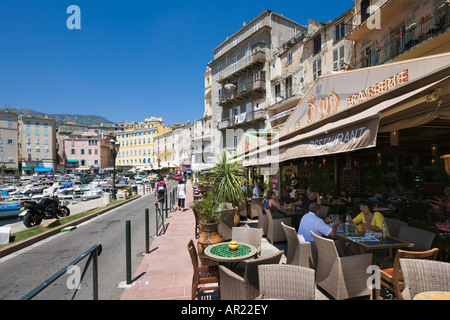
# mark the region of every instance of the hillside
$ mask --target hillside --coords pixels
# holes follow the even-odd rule
[[[95,115],[88,115],[66,114],[48,114],[47,113],[48,117],[55,119],[56,124],[63,123],[68,121],[72,121],[78,124],[83,125],[92,125],[109,124],[113,124],[113,122],[103,117]],[[39,117],[45,117],[46,114],[41,112],[25,108],[6,108],[12,112],[16,112],[20,115],[27,115]],[[4,108],[0,110],[5,110]]]

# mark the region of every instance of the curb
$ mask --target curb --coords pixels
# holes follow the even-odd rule
[[[61,225],[50,230],[34,236],[24,240],[12,245],[6,247],[0,250],[0,258],[22,249],[33,244],[56,234],[66,227],[75,226],[90,219],[100,215],[111,210],[119,207],[142,197],[140,194],[115,205],[102,209],[96,212],[73,221],[63,225]]]

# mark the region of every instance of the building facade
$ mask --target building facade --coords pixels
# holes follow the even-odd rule
[[[113,166],[111,151],[110,153],[109,141],[114,137],[110,135],[91,131],[90,132],[76,133],[72,134],[64,140],[64,152],[67,157],[66,161],[65,170],[66,173],[101,173],[108,167]]]
[[[116,139],[120,145],[119,151],[116,160],[116,165],[125,168],[140,170],[147,170],[156,169],[158,165],[157,158],[157,150],[156,146],[157,138],[158,137],[172,130],[164,124],[163,118],[150,117],[141,123],[130,123],[124,127],[123,132],[117,134]]]
[[[297,34],[305,31],[305,27],[297,23],[271,11],[266,10],[242,27],[213,50],[214,60],[209,63],[212,79],[211,88],[212,110],[212,128],[219,131],[213,135],[214,152],[219,152],[223,148],[236,148],[241,135],[248,130],[261,130],[265,128],[265,121],[268,116],[267,110],[268,106],[267,99],[271,97],[271,88],[269,62],[272,53],[285,42]]]
[[[19,169],[19,148],[18,123],[18,114],[14,112],[10,112],[6,110],[1,110],[0,113],[0,164],[4,172],[5,171],[15,171]]]
[[[56,125],[53,118],[45,117],[19,116],[18,127],[20,138],[20,150],[22,165],[22,173],[43,172],[50,172],[55,173],[57,164],[56,135]]]

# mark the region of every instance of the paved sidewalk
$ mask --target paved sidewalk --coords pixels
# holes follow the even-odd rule
[[[193,272],[191,260],[187,248],[188,243],[192,238],[197,244],[194,233],[195,221],[194,215],[191,209],[187,209],[183,212],[179,211],[171,212],[165,222],[168,225],[165,233],[152,241],[150,247],[150,253],[145,256],[132,277],[132,282],[131,286],[125,289],[120,300],[191,300],[191,288]],[[193,201],[192,190],[192,184],[187,184],[186,207]]]

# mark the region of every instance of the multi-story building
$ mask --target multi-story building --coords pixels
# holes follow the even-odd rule
[[[57,129],[56,136],[57,134],[56,142],[58,157],[59,171],[68,171],[65,169],[73,170],[74,167],[78,167],[78,164],[72,160],[68,161],[68,159],[74,158],[70,156],[72,155],[66,153],[66,149],[64,147],[65,143],[64,141],[74,134],[78,134],[88,132],[93,132],[99,135],[103,134],[104,135],[113,136],[117,135],[123,131],[123,125],[119,124],[111,124],[89,125],[81,125],[70,121],[56,125]]]
[[[111,154],[109,144],[113,136],[108,134],[98,133],[94,131],[78,133],[72,134],[64,139],[64,152],[67,157],[66,161],[65,170],[66,173],[80,172],[85,173],[89,172],[96,173],[101,173],[104,169],[113,165],[112,155]]]
[[[400,0],[356,0],[352,23],[355,27],[346,38],[355,42],[355,68],[361,68],[426,56],[443,53],[450,51],[450,33],[448,29],[450,22],[449,16],[450,12],[450,3],[444,0],[416,1]]]
[[[130,123],[124,127],[123,132],[117,134],[116,138],[120,145],[119,151],[116,160],[116,165],[125,168],[140,170],[156,169],[158,165],[157,158],[157,151],[156,147],[157,137],[171,131],[169,127],[164,124],[163,118],[152,117],[141,123]]]
[[[23,173],[42,172],[56,172],[57,159],[56,142],[56,125],[53,118],[45,117],[36,117],[28,115],[19,116],[18,127],[20,138],[20,150],[22,165],[21,169]]]
[[[8,171],[17,171],[19,168],[19,152],[18,129],[18,114],[14,112],[10,112],[6,109],[7,110],[0,110],[0,164],[3,172]]]
[[[201,119],[195,120],[193,126],[192,151],[192,169],[194,172],[199,171],[211,169],[213,165],[212,140],[211,116],[208,116]]]
[[[272,54],[277,48],[297,34],[306,31],[305,27],[272,11],[266,10],[260,14],[242,27],[213,50],[214,60],[209,63],[212,75],[211,91],[212,107],[212,128],[219,130],[218,138],[214,142],[214,152],[220,152],[221,147],[227,147],[236,148],[240,137],[243,132],[252,129],[257,131],[265,128],[265,121],[267,117],[267,102],[266,98],[271,96],[271,86],[269,74],[269,61]]]

